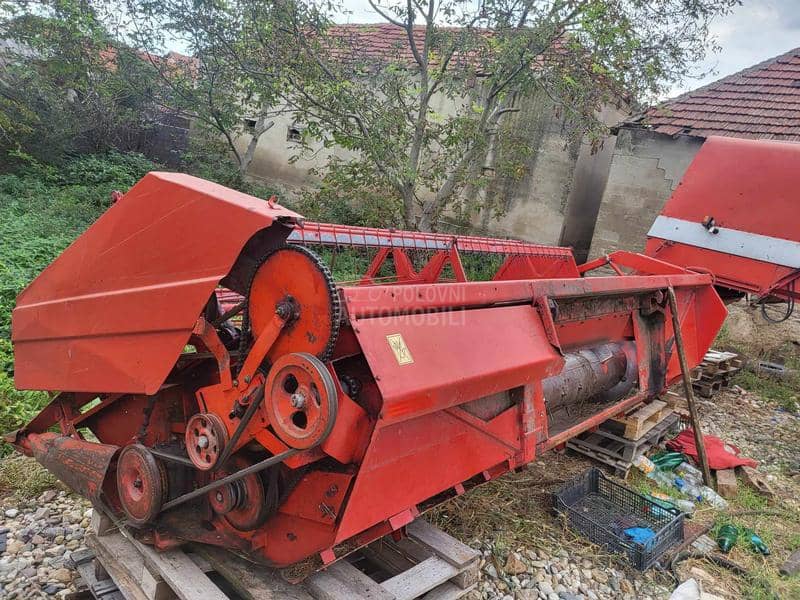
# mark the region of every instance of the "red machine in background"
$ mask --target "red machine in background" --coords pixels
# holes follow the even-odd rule
[[[285,208],[189,176],[152,172],[132,188],[20,294],[13,318],[16,382],[19,388],[61,391],[34,420],[7,438],[93,502],[137,528],[142,539],[163,549],[190,540],[223,546],[257,562],[283,567],[301,562],[300,576],[408,523],[426,509],[515,468],[635,404],[656,397],[680,375],[667,292],[674,288],[689,366],[699,364],[727,314],[708,274],[693,272],[644,256],[619,251],[607,258],[618,276],[584,277],[568,250],[520,242],[306,223]],[[351,284],[335,284],[328,265]]]
[[[745,293],[754,294],[761,301],[784,300],[788,310],[778,321],[789,317],[800,294],[795,285],[800,277],[800,214],[797,197],[800,186],[800,144],[711,137],[703,145],[687,170],[681,182],[650,229],[645,254],[667,262],[712,273],[723,297],[730,299],[740,297]],[[770,313],[764,310],[765,317],[775,320]]]

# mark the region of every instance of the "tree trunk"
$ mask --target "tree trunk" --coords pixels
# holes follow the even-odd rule
[[[403,218],[405,229],[415,229],[415,196],[413,184],[406,183],[399,189],[403,200]]]
[[[270,129],[274,126],[274,121],[266,122],[266,117],[262,114],[257,121],[251,136],[251,139],[244,154],[240,159],[239,168],[239,172],[242,177],[246,175],[255,153],[261,135]]]

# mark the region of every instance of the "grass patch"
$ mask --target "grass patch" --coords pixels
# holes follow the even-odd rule
[[[22,455],[11,455],[0,460],[0,494],[4,495],[11,494],[23,498],[34,498],[44,491],[57,485],[57,479],[33,459]]]
[[[733,382],[748,391],[775,402],[781,407],[790,412],[798,412],[800,405],[798,399],[798,390],[800,387],[795,381],[789,380],[779,380],[757,374],[746,370],[743,370],[734,376]]]
[[[768,503],[767,499],[748,486],[740,483],[737,490],[737,494],[733,501],[734,504],[743,510],[763,510],[768,507]]]
[[[772,578],[769,573],[764,569],[754,572],[747,576],[745,584],[742,589],[743,596],[745,600],[780,600],[781,598],[775,591],[772,585]]]
[[[772,503],[741,482],[737,494],[731,501],[729,509],[714,515],[712,528],[708,535],[715,540],[719,529],[726,524],[734,525],[740,531],[737,543],[726,557],[738,564],[748,572],[745,576],[737,576],[727,573],[721,575],[737,585],[742,598],[756,600],[771,600],[777,598],[800,598],[800,577],[787,578],[779,576],[778,569],[791,552],[800,547],[800,516],[791,502],[779,500]],[[751,548],[749,541],[749,531],[754,531],[770,549],[772,555],[764,557]]]
[[[792,553],[796,550],[800,549],[800,532],[789,536],[787,542],[787,547]]]

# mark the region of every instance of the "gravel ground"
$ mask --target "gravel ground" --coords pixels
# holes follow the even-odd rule
[[[478,587],[467,597],[471,600],[663,600],[669,597],[673,586],[665,576],[652,571],[639,573],[579,539],[565,540],[563,531],[549,514],[547,477],[555,473],[566,478],[591,464],[584,458],[550,454],[520,473],[508,476],[506,485],[516,488],[524,483],[532,493],[540,493],[517,517],[542,526],[534,547],[505,547],[497,541],[498,537],[485,532],[483,537],[470,543],[483,554]],[[69,561],[71,553],[84,547],[84,536],[89,525],[92,510],[86,501],[65,491],[49,490],[38,497],[26,500],[0,500],[0,598],[16,599],[63,597],[75,589],[75,574]],[[779,490],[783,481],[778,472],[800,465],[799,418],[750,393],[731,391],[719,395],[713,402],[703,402],[701,408],[705,429],[739,445],[744,454],[757,458]],[[514,516],[500,494],[497,509],[501,514]],[[476,529],[474,513],[468,520]],[[502,479],[487,487],[503,485]]]
[[[743,390],[737,386],[719,394],[712,400],[704,400],[700,402],[701,421],[706,432],[714,434],[739,447],[743,455],[754,458],[759,461],[759,469],[769,473],[768,478],[774,484],[779,478],[775,476],[783,472],[800,473],[800,414],[789,412],[753,393]],[[738,418],[730,418],[735,414]]]
[[[485,599],[512,600],[596,600],[601,599],[652,600],[669,597],[670,590],[654,582],[647,576],[630,576],[624,571],[600,564],[587,557],[572,556],[564,549],[549,551],[524,550],[509,552],[504,564],[497,565],[495,549],[489,544],[484,544],[482,551],[484,556],[480,583],[477,589],[469,596],[472,600]]]
[[[64,491],[49,490],[35,499],[12,502],[7,499],[0,515],[0,599],[63,598],[75,589],[75,573],[69,560],[71,553],[84,547],[84,537],[89,527],[92,509],[86,500]],[[473,600],[481,599],[514,600],[566,600],[631,599],[652,600],[668,597],[669,591],[652,580],[651,575],[626,572],[612,567],[604,559],[592,560],[590,546],[580,552],[585,555],[571,554],[558,546],[557,537],[542,539],[551,544],[552,550],[542,547],[535,549],[520,548],[512,552],[496,547],[492,541],[473,541],[473,546],[480,549],[483,555],[478,588],[467,597]]]
[[[6,505],[0,515],[0,597],[10,600],[36,598],[63,597],[74,590],[75,573],[72,569],[69,560],[71,553],[84,547],[84,536],[90,523],[91,509],[87,501],[63,491],[49,490],[34,499],[18,502],[13,506]]]

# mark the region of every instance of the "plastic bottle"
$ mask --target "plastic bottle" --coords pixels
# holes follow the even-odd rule
[[[659,470],[672,470],[685,461],[686,457],[680,452],[663,452],[653,457],[652,462],[656,465]]]
[[[695,503],[688,499],[672,499],[670,500],[682,513],[691,515],[695,509]]]
[[[736,543],[739,533],[737,528],[733,525],[725,525],[720,528],[717,535],[717,543],[720,549],[724,554],[730,551]]]
[[[689,463],[687,462],[683,462],[675,468],[675,472],[685,479],[700,483],[703,481],[703,475],[701,471]]]
[[[648,498],[662,508],[676,508],[685,514],[692,514],[695,508],[695,506],[693,502],[687,499],[673,498],[665,494],[659,492],[655,492],[647,496]]]
[[[669,473],[662,471],[654,470],[647,476],[654,481],[660,486],[668,489],[676,487],[674,482],[675,478],[674,474]]]
[[[680,477],[674,477],[674,485],[682,494],[695,501],[700,502],[703,500],[702,492],[700,487]]]
[[[770,550],[760,537],[754,531],[748,530],[745,534],[750,536],[748,538],[751,548],[765,556],[770,555]]]
[[[703,486],[699,486],[701,497],[707,502],[719,510],[725,510],[728,506],[728,502],[713,490],[707,486],[701,485]]]
[[[637,467],[640,471],[649,476],[652,473],[656,471],[656,465],[652,461],[642,454],[638,456],[633,460],[632,464]]]

